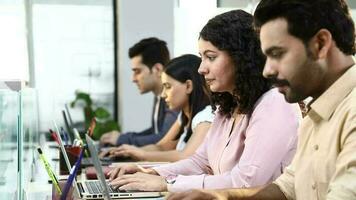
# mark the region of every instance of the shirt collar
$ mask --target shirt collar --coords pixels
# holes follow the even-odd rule
[[[329,120],[331,116],[337,107],[341,102],[356,86],[356,65],[354,65],[351,67],[338,79],[318,98],[310,104],[311,110],[310,115],[313,119],[314,114],[315,114],[319,115],[322,119],[327,120]]]

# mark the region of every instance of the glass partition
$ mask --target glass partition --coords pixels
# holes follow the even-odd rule
[[[37,94],[35,90],[31,89],[24,89],[19,92],[4,89],[0,89],[0,170],[0,199],[24,199],[27,186],[30,182],[34,180],[35,160],[35,150],[38,143],[38,115]]]
[[[16,199],[16,191],[19,186],[18,165],[18,129],[19,103],[19,97],[18,93],[13,91],[7,90],[0,90],[0,156],[0,199]]]
[[[30,182],[35,181],[35,177],[34,176],[36,168],[35,161],[35,157],[37,159],[36,148],[39,143],[38,141],[39,135],[38,126],[39,128],[38,120],[38,116],[37,93],[35,89],[27,88],[20,91],[20,99],[21,107],[20,111],[21,121],[22,144],[20,150],[22,157],[22,162],[20,163],[22,168],[21,174],[23,183],[22,185],[23,191],[27,192],[26,191]]]

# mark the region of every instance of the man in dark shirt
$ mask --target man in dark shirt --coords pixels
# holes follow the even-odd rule
[[[151,125],[152,126],[140,132],[133,132],[121,133],[117,131],[112,131],[103,135],[100,140],[100,143],[104,145],[113,145],[115,146],[123,144],[129,144],[137,146],[142,146],[158,142],[168,131],[171,126],[175,121],[177,117],[177,111],[169,110],[164,101],[160,96],[162,91],[161,74],[164,68],[170,59],[169,52],[165,41],[160,40],[156,38],[146,38],[137,43],[129,49],[129,56],[131,60],[131,68],[133,72],[132,80],[139,88],[141,95],[151,91],[154,95],[154,101]]]

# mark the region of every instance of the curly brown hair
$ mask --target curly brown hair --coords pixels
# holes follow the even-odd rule
[[[260,41],[253,27],[253,16],[245,11],[239,10],[234,10],[216,16],[208,21],[200,33],[200,38],[210,42],[221,51],[226,51],[233,61],[235,68],[235,89],[233,94],[226,92],[212,92],[212,107],[215,112],[218,104],[219,113],[230,117],[236,108],[238,108],[238,113],[243,114],[251,114],[257,100],[267,91],[271,88],[271,84],[262,74],[264,65],[266,59],[261,50]]]

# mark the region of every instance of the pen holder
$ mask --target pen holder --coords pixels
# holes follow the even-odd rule
[[[75,146],[67,145],[64,147],[66,152],[68,156],[68,157],[71,167],[73,167],[78,158],[80,154],[81,148],[80,146]],[[62,175],[68,175],[69,173],[65,160],[61,151],[60,150],[59,163],[59,170],[60,168],[59,174]],[[78,169],[78,174],[82,173],[81,172],[81,168]]]
[[[60,200],[61,198],[61,197],[58,193],[54,185],[52,183],[52,200]],[[68,196],[67,194],[66,200],[74,200],[75,198],[75,197],[73,193],[74,189],[73,186],[72,186],[69,191]],[[59,187],[61,188],[62,192],[64,188],[66,183],[66,180],[59,180]]]

